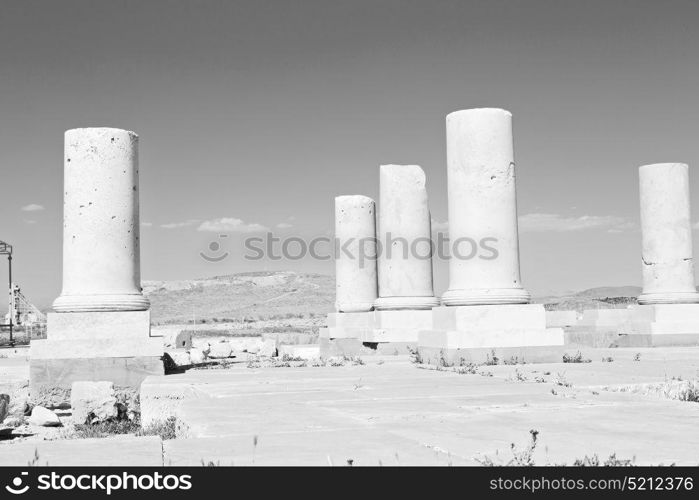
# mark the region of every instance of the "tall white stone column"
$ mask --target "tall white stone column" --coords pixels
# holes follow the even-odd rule
[[[139,240],[138,157],[138,136],[133,132],[111,128],[80,128],[66,131],[64,153],[63,293],[54,301],[53,308],[58,312],[124,311],[148,310],[150,302],[141,294]]]
[[[699,294],[695,289],[688,175],[688,165],[681,163],[662,163],[643,166],[639,168],[640,187],[640,206],[642,237],[643,292],[638,298],[639,304],[666,304],[699,303]]]
[[[418,165],[381,165],[380,170],[380,192],[378,240],[381,246],[378,262],[379,297],[374,304],[376,310],[407,309],[430,309],[439,305],[439,300],[434,297],[433,287],[431,225],[424,171]]]
[[[451,255],[449,265],[450,287],[441,300],[447,306],[490,304],[524,304],[530,302],[530,294],[522,288],[520,276],[516,192],[511,113],[502,109],[484,108],[457,111],[447,115],[448,211]]]
[[[340,196],[335,198],[336,280],[336,312],[363,312],[372,310],[374,302],[377,297],[376,229],[375,202],[370,198],[360,195]]]

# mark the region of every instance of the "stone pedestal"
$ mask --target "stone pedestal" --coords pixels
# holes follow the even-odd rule
[[[487,108],[457,111],[447,115],[447,134],[448,195],[449,233],[452,252],[449,263],[449,289],[442,297],[442,304],[449,306],[488,304],[508,304],[529,303],[530,295],[521,285],[519,262],[517,212],[511,112]]]
[[[380,195],[378,240],[382,246],[378,261],[378,285],[379,298],[373,303],[376,310],[391,310],[404,309],[408,310],[429,309],[440,304],[433,292],[431,222],[427,194],[425,187],[426,181],[424,171],[418,165],[381,165],[380,170]]]
[[[441,307],[433,309],[433,329],[419,332],[418,350],[424,362],[435,363],[446,361],[451,364],[473,363],[477,364],[488,363],[493,364],[513,362],[561,362],[563,353],[564,337],[562,328],[546,328],[546,314],[542,304],[530,304],[514,305],[481,305],[475,306]]]
[[[546,321],[547,327],[572,327],[577,325],[580,320],[577,311],[571,310],[553,310],[551,311],[546,311]]]
[[[146,375],[163,374],[163,337],[150,337],[150,311],[114,311],[101,312],[47,313],[47,340],[32,340],[30,350],[30,383],[32,394],[39,394],[42,390],[69,389],[74,381],[112,381],[116,387],[138,387]]]
[[[650,305],[633,305],[628,308],[628,319],[620,328],[620,333],[636,340],[636,345],[663,346],[699,346],[699,304],[652,304]]]
[[[545,310],[542,304],[528,304],[531,295],[522,288],[520,276],[515,177],[511,114],[506,110],[486,108],[458,111],[447,115],[447,145],[449,232],[451,252],[449,272],[450,286],[442,298],[443,307],[433,308],[433,327],[418,334],[418,352],[424,362],[445,364],[506,362],[510,360],[530,362],[553,362],[562,360],[563,330],[559,328],[547,328]]]
[[[111,381],[114,385],[136,388],[147,375],[163,373],[162,357],[164,350],[162,337],[151,337],[149,303],[141,293],[140,274],[138,175],[138,138],[135,133],[113,128],[69,129],[65,134],[64,173],[63,286],[61,295],[54,302],[55,313],[48,314],[47,339],[31,342],[30,381],[33,396],[69,389],[73,381]]]
[[[639,304],[666,304],[699,303],[699,294],[695,289],[692,243],[692,235],[688,173],[688,165],[680,163],[663,163],[642,166],[639,170],[642,243],[643,292],[638,298]]]
[[[407,347],[415,348],[417,344],[419,331],[432,328],[432,310],[382,310],[359,313],[332,313],[328,315],[327,321],[328,327],[320,329],[320,339],[321,353],[323,357],[340,355],[403,354],[408,352]]]
[[[584,311],[578,323],[565,328],[565,335],[566,345],[572,347],[595,347],[600,348],[623,347],[643,347],[649,345],[648,341],[639,337],[630,337],[622,332],[622,326],[629,321],[630,313],[629,308],[609,308],[607,309],[590,309]]]
[[[336,270],[336,311],[348,313],[371,311],[378,295],[377,288],[376,238],[375,205],[373,200],[365,196],[356,195],[335,197],[335,228],[336,250],[335,262]]]

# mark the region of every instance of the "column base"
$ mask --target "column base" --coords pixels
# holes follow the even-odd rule
[[[150,304],[147,298],[139,293],[134,294],[108,294],[86,295],[61,295],[53,302],[53,309],[57,312],[65,313],[68,312],[98,312],[121,311],[144,311],[150,309]]]
[[[70,389],[74,381],[112,381],[116,386],[137,389],[146,375],[164,375],[162,357],[164,353],[163,338],[150,336],[150,311],[124,311],[120,312],[88,312],[48,313],[47,318],[47,340],[32,340],[30,348],[30,389],[33,395],[60,393]]]
[[[320,329],[321,355],[325,357],[342,353],[347,355],[374,354],[378,353],[385,354],[408,353],[407,347],[416,348],[420,330],[432,328],[433,316],[432,310],[407,310],[384,310],[361,313],[332,313],[328,315],[327,323],[329,327]]]
[[[576,326],[578,324],[579,320],[577,311],[571,310],[556,310],[550,311],[546,310],[546,321],[547,327],[561,327],[563,328]]]
[[[533,304],[521,305],[512,304],[508,305],[484,305],[453,307],[442,307],[433,309],[433,329],[420,331],[418,337],[418,353],[423,362],[455,365],[472,363],[477,364],[561,362],[564,350],[564,334],[562,328],[547,328],[545,311],[542,304]]]
[[[591,309],[585,310],[577,324],[565,328],[565,344],[571,348],[578,347],[613,348],[620,347],[647,347],[651,345],[650,338],[644,338],[640,336],[631,336],[621,333],[621,327],[629,321],[629,308],[609,308],[607,309]]]
[[[374,303],[374,310],[429,310],[440,305],[440,300],[433,296],[411,296],[409,297],[379,297]]]
[[[620,327],[620,333],[633,337],[637,336],[650,338],[650,346],[699,346],[699,304],[653,304],[649,305],[633,305],[628,307],[629,320]]]
[[[521,288],[503,288],[501,289],[450,289],[441,296],[442,303],[446,306],[490,305],[507,304],[527,304],[532,300],[529,292]]]
[[[693,291],[689,291],[685,292],[671,292],[649,293],[642,293],[638,298],[638,303],[642,305],[659,304],[694,304],[699,303],[699,292]]]
[[[338,313],[355,313],[368,312],[373,310],[374,305],[374,301],[370,302],[366,302],[346,304],[336,304],[335,307]]]

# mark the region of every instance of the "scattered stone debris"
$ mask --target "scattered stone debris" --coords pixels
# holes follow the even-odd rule
[[[48,409],[41,406],[35,406],[32,410],[28,423],[35,426],[54,427],[62,426],[62,422],[56,413]]]
[[[112,382],[106,381],[90,382],[92,381],[77,381],[72,384],[71,397],[72,419],[75,424],[92,424],[109,420],[118,417],[118,412],[117,401],[114,388]]]

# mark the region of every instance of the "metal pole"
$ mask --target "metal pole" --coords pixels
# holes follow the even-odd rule
[[[9,313],[10,317],[9,328],[9,343],[11,347],[14,347],[13,331],[14,309],[13,297],[12,282],[12,258],[11,254],[8,254],[9,282],[9,288],[10,292],[9,299]]]

